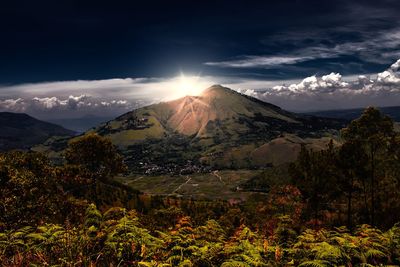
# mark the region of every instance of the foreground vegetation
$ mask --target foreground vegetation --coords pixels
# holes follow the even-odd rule
[[[136,212],[114,207],[103,213],[99,212],[94,205],[90,205],[86,211],[83,223],[76,226],[52,224],[46,224],[36,227],[26,227],[16,230],[6,231],[0,234],[1,261],[5,266],[22,266],[33,264],[44,266],[55,265],[70,266],[190,266],[355,266],[396,265],[400,264],[400,229],[397,225],[384,232],[366,225],[359,226],[352,235],[345,227],[332,229],[304,230],[299,236],[290,226],[290,220],[286,217],[279,218],[278,226],[270,236],[265,236],[253,231],[244,225],[240,225],[230,236],[216,220],[207,220],[204,225],[194,227],[189,217],[181,216],[173,227],[159,231],[149,231],[141,223]]]
[[[287,178],[280,180],[269,171],[257,175],[247,186],[255,186],[262,192],[252,194],[245,202],[211,201],[170,196],[152,196],[144,194],[110,178],[126,170],[123,159],[109,140],[93,134],[72,140],[64,154],[65,160],[63,165],[55,166],[41,153],[13,152],[0,154],[0,264],[6,266],[233,266],[400,266],[400,225],[396,224],[400,219],[399,172],[400,138],[393,128],[393,122],[375,109],[371,108],[366,110],[360,119],[354,121],[342,131],[343,142],[339,147],[331,143],[326,150],[314,151],[303,148],[298,159],[285,171],[278,171]]]

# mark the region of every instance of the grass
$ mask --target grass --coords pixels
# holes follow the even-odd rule
[[[114,120],[112,121],[110,121],[108,125],[112,128],[110,129],[117,129],[121,127],[122,127],[123,123],[122,121]]]
[[[148,119],[148,123],[153,125],[151,127],[143,129],[131,130],[123,130],[119,132],[111,134],[109,136],[114,144],[118,146],[126,146],[131,145],[137,142],[137,141],[144,140],[148,138],[162,138],[165,132],[163,127],[155,117],[150,116]]]
[[[226,200],[231,199],[246,199],[251,193],[239,191],[235,189],[241,184],[249,180],[262,171],[256,170],[223,170],[218,172],[206,173],[197,173],[189,175],[175,176],[164,175],[154,176],[133,175],[125,177],[117,177],[116,179],[124,184],[148,194],[161,195],[178,195],[194,197],[197,199],[222,199]]]
[[[330,137],[314,138],[307,138],[303,139],[294,135],[288,134],[282,137],[279,137],[257,148],[251,152],[251,162],[253,162],[257,165],[264,165],[269,163],[275,166],[295,161],[303,143],[306,147],[315,151],[326,149],[327,146],[331,139],[334,139],[334,144],[338,144],[337,138]]]

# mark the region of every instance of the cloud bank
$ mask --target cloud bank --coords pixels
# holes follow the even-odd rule
[[[341,74],[333,72],[319,77],[315,75],[307,77],[296,83],[277,85],[268,88],[256,90],[252,89],[240,89],[241,92],[278,105],[287,109],[301,111],[346,108],[363,107],[371,105],[378,106],[400,105],[400,60],[398,60],[387,69],[380,73],[369,75],[360,75],[355,78],[344,80]]]
[[[54,112],[58,113],[67,112],[88,112],[92,111],[99,112],[106,112],[105,108],[127,110],[135,108],[140,105],[140,101],[129,102],[126,100],[116,100],[106,101],[98,99],[85,95],[75,96],[71,95],[64,99],[55,96],[49,97],[35,97],[28,99],[21,98],[0,100],[0,111],[24,112],[35,113],[43,113]]]
[[[26,112],[41,118],[76,117],[83,116],[87,114],[114,116],[148,104],[181,97],[185,95],[178,78],[144,78],[128,79],[116,79],[89,81],[76,81],[50,82],[34,84],[25,84],[10,86],[0,86],[0,111]],[[255,97],[293,111],[303,111],[361,107],[372,105],[377,106],[400,105],[400,59],[384,70],[375,74],[348,76],[343,76],[339,73],[333,72],[322,75],[312,75],[301,80],[269,81],[253,79],[205,76],[196,80],[197,85],[206,88],[213,84],[219,83],[245,94]]]
[[[184,96],[184,91],[179,77],[173,78],[136,78],[97,80],[90,81],[86,80],[50,82],[27,84],[0,86],[0,111],[24,112],[45,119],[52,119],[62,117],[77,117],[84,116],[88,114],[103,116],[116,116],[133,109],[152,103],[169,100]],[[205,88],[214,84],[211,77],[203,77],[196,82],[198,87]]]

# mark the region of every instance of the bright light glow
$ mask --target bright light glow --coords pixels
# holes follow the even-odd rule
[[[179,77],[174,78],[170,81],[170,85],[171,95],[169,98],[174,99],[172,98],[177,98],[185,96],[195,96],[200,95],[203,90],[212,85],[212,82],[208,81],[208,82],[203,80],[200,76],[186,76],[182,73]]]
[[[195,96],[200,94],[202,90],[206,89],[202,87],[201,88],[200,77],[193,77],[195,76],[188,77],[183,74],[182,73],[178,79],[176,86],[177,86],[176,90],[178,91],[177,93],[184,96],[188,95],[191,96]]]

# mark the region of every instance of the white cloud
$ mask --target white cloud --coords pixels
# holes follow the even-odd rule
[[[51,116],[53,114],[66,113],[97,112],[103,112],[105,107],[106,109],[112,112],[126,112],[126,110],[134,109],[141,103],[137,101],[130,101],[119,99],[107,101],[83,95],[73,96],[75,95],[70,95],[66,98],[60,98],[55,96],[47,97],[34,97],[30,99],[25,99],[21,98],[0,100],[0,111],[26,112],[31,113],[38,113],[45,117]]]
[[[43,109],[53,109],[57,107],[64,106],[66,105],[66,101],[61,101],[56,97],[45,97],[43,98],[35,97],[31,100],[31,104],[34,108]]]
[[[377,74],[377,82],[381,84],[388,85],[399,85],[400,87],[400,59],[390,66],[390,68],[382,72]]]
[[[334,72],[330,73],[330,74],[322,76],[322,78],[323,84],[320,86],[327,87],[335,87],[337,88],[349,86],[347,85],[349,84],[343,81],[342,80],[342,75],[338,73],[332,73]]]
[[[127,106],[128,102],[125,100],[112,100],[111,103],[112,104],[123,107]]]
[[[76,96],[70,95],[66,101],[67,104],[70,109],[75,109],[83,107],[87,105],[88,104],[84,102],[88,99],[88,96],[84,95]]]
[[[358,80],[357,80],[359,84],[365,85],[366,84],[370,84],[374,82],[369,76],[365,75],[359,75],[358,78]]]
[[[10,99],[0,100],[0,110],[3,111],[8,111],[21,112],[25,111],[26,107],[26,104],[22,98],[18,98],[16,99]]]
[[[391,65],[390,69],[395,72],[399,71],[400,69],[400,59],[398,60],[393,64]]]
[[[323,44],[328,40],[332,38],[328,33],[318,31],[312,32],[288,32],[279,34],[275,36],[271,36],[261,42],[267,45],[273,44],[276,46],[288,46],[288,44],[292,46],[297,47],[283,55],[278,56],[274,55],[269,56],[265,55],[244,55],[235,59],[231,59],[219,61],[205,62],[204,65],[226,68],[277,68],[317,59],[332,59],[350,55],[353,57],[358,57],[364,61],[382,64],[387,64],[400,55],[399,49],[400,47],[400,28],[398,27],[386,31],[382,31],[378,34],[368,30],[356,31],[361,36],[361,40],[357,41],[349,41],[333,45],[335,46]],[[304,47],[304,42],[311,38],[315,40],[315,44],[310,46]],[[350,29],[343,28],[337,30],[347,34]],[[397,68],[400,66],[400,61],[392,65]]]
[[[383,71],[385,72],[378,73],[377,80],[379,83],[384,84],[391,85],[389,84],[397,85],[395,84],[400,84],[400,78],[394,72],[389,69],[390,70]]]
[[[108,102],[106,101],[101,101],[100,104],[101,105],[105,107],[114,107],[123,108],[127,108],[131,107],[131,104],[126,100],[112,100]]]
[[[238,92],[239,92],[246,95],[254,97],[258,97],[258,94],[255,90],[251,89],[247,89],[243,90],[239,89]]]
[[[88,103],[84,102],[89,98],[85,95],[81,95],[77,96],[70,95],[67,99],[61,99],[55,96],[49,97],[35,97],[31,99],[30,104],[32,108],[49,110],[54,109],[67,109],[74,110],[82,107],[87,106]]]
[[[344,88],[350,85],[346,82],[342,81],[342,77],[339,73],[335,73],[331,73],[318,78],[315,74],[314,76],[307,77],[298,83],[293,83],[287,86],[283,85],[278,85],[271,88],[275,91],[280,94],[285,93],[292,94],[292,93],[296,94],[306,93],[304,94],[313,93],[323,93],[330,92],[334,91],[339,88]]]
[[[399,105],[400,101],[400,80],[399,73],[394,70],[398,70],[399,60],[386,70],[375,75],[361,75],[353,77],[346,77],[345,81],[340,73],[332,73],[319,77],[315,75],[306,78],[298,82],[287,83],[261,88],[240,89],[239,91],[277,105],[290,110],[296,110],[301,111],[345,108],[364,107],[369,105],[382,106]],[[239,85],[245,88],[245,84]]]
[[[225,61],[217,62],[207,62],[203,64],[210,66],[224,67],[239,68],[252,68],[256,67],[261,68],[270,68],[278,65],[293,64],[300,62],[306,61],[312,59],[312,57],[290,56],[243,56],[242,58]]]

